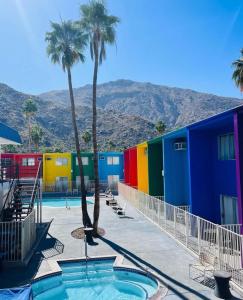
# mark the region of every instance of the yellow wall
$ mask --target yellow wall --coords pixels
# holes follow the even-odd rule
[[[148,152],[147,146],[147,142],[137,145],[137,172],[138,186],[138,190],[139,190],[145,193],[148,193],[148,157],[147,150]]]
[[[43,154],[43,182],[44,186],[49,186],[56,183],[56,177],[67,177],[68,179],[68,186],[70,190],[71,188],[71,159],[71,153],[45,153],[47,154]],[[56,165],[56,160],[59,158],[65,158],[69,161],[67,161],[67,165],[64,165],[60,166]],[[48,190],[47,187],[46,190]]]

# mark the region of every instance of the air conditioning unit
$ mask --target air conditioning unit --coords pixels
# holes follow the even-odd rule
[[[174,143],[174,150],[177,151],[182,151],[186,150],[187,146],[187,143],[184,141],[178,141]]]

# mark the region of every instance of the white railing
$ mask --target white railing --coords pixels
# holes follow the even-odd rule
[[[26,256],[27,255],[36,239],[35,211],[34,210],[23,220],[18,222],[12,221],[14,222],[0,222],[0,250],[1,260],[11,262],[23,262]]]
[[[45,192],[66,193],[71,193],[76,194],[80,192],[81,191],[81,187],[79,182],[75,181],[70,181],[63,183],[58,183],[55,181],[48,181],[44,180],[43,183],[43,191]],[[105,189],[108,187],[114,192],[118,192],[118,182],[114,182],[110,183],[108,181],[100,180],[99,179],[99,184],[101,189]],[[94,192],[94,189],[95,185],[94,180],[89,180],[85,182],[85,187],[87,192]]]
[[[241,227],[243,227],[239,224],[224,224],[226,225],[221,225],[221,227],[222,227],[229,230],[234,232],[238,234],[242,233],[241,232]]]
[[[33,210],[21,223],[21,261],[23,261],[36,240],[36,231],[35,214],[35,210]]]
[[[128,201],[143,214],[187,248],[199,256],[199,254],[204,253],[207,255],[213,256],[217,262],[217,268],[221,270],[226,270],[232,273],[232,281],[240,287],[243,288],[243,236],[227,229],[221,226],[208,221],[190,213],[184,208],[184,209],[171,205],[154,197],[134,189],[124,184],[120,183],[118,185],[119,195],[123,196]]]

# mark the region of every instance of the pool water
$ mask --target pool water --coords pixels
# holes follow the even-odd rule
[[[43,206],[54,207],[74,207],[81,206],[81,200],[79,196],[79,198],[69,197],[61,197],[59,198],[43,198],[42,201]],[[87,204],[93,204],[92,198],[90,197],[91,198],[87,198]]]
[[[61,263],[62,274],[49,277],[35,282],[32,286],[34,300],[99,300],[136,300],[147,299],[157,291],[158,286],[156,281],[151,278],[141,274],[122,269],[113,269],[114,260],[97,260],[93,261],[89,261],[86,268],[85,262],[75,262]]]

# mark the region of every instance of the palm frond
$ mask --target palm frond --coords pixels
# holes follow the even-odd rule
[[[61,64],[64,71],[69,67],[72,67],[76,63],[80,61],[83,62],[85,61],[84,51],[87,45],[88,38],[87,34],[83,32],[80,26],[78,26],[77,22],[73,23],[72,21],[63,21],[59,24],[60,23],[51,22],[51,27],[52,31],[46,33],[45,39],[47,43],[47,54],[51,59],[53,63]]]

